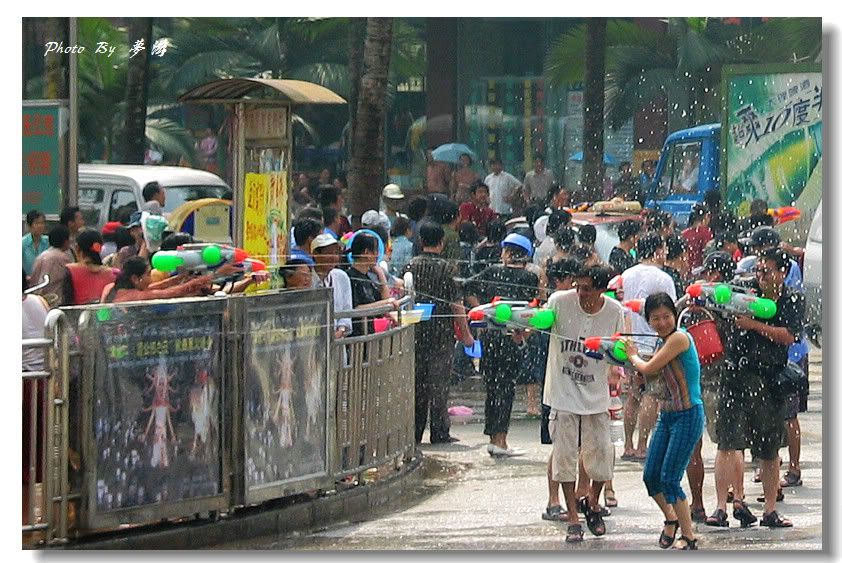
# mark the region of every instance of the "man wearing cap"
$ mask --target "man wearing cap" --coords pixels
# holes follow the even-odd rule
[[[415,336],[415,441],[420,444],[426,426],[428,410],[430,418],[430,443],[455,443],[458,439],[450,435],[450,420],[447,412],[453,348],[455,339],[454,322],[455,317],[463,345],[471,347],[474,342],[467,325],[461,292],[454,279],[457,274],[456,266],[441,257],[444,246],[444,228],[431,221],[423,221],[418,228],[422,246],[422,253],[411,260],[403,272],[412,272],[418,302],[433,303],[433,318],[416,326]]]
[[[735,518],[742,517],[747,523],[753,516],[748,508],[741,504],[744,495],[742,478],[736,479],[727,479],[732,476],[743,473],[743,455],[726,456],[718,450],[715,463],[715,475],[721,476],[716,481],[718,498],[722,487],[723,507],[726,500],[728,487],[733,486],[738,504],[735,507]],[[719,390],[725,358],[723,357],[715,362],[701,367],[701,384],[707,431],[712,443],[717,444],[719,440],[716,430],[719,413]],[[705,522],[707,518],[703,500],[704,464],[701,452],[702,440],[700,439],[693,452],[687,470],[687,475],[692,497],[691,508],[691,519],[696,522]],[[733,277],[736,265],[729,253],[722,251],[715,251],[706,256],[699,272],[702,282],[715,283],[730,283]],[[709,311],[716,325],[717,332],[723,342],[733,337],[735,329],[733,319],[716,311]],[[707,314],[696,315],[691,308],[693,322],[709,319]],[[676,304],[680,309],[690,298],[685,295]]]
[[[124,263],[130,258],[134,256],[148,256],[148,250],[144,241],[144,237],[141,223],[142,211],[136,211],[131,214],[127,228],[135,243],[124,247],[118,251],[112,264],[113,268],[121,268]]]
[[[103,226],[102,233],[102,237],[104,242],[102,250],[100,254],[102,259],[103,259],[117,251],[117,245],[115,239],[116,232],[123,225],[118,221],[112,221],[107,223]]]
[[[391,225],[395,222],[398,217],[404,217],[406,216],[398,211],[405,197],[400,187],[395,184],[388,184],[383,188],[381,200],[382,203],[380,211],[385,214]]]
[[[338,267],[342,250],[339,241],[329,233],[322,233],[315,237],[310,245],[315,265],[314,270],[318,278],[318,287],[328,287],[333,288],[333,303],[335,312],[353,310],[351,283],[347,273]],[[350,318],[335,319],[334,328],[336,338],[340,338],[352,332],[352,323]]]
[[[523,331],[516,330],[511,334],[501,330],[488,330],[482,335],[483,355],[479,366],[486,386],[485,415],[484,433],[491,438],[487,450],[492,457],[510,457],[523,453],[509,448],[507,437],[515,391],[516,377],[524,360],[525,344]],[[509,234],[502,242],[502,264],[490,266],[466,282],[466,300],[470,308],[487,303],[496,297],[506,300],[531,301],[538,297],[539,277],[524,267],[534,251],[528,238],[518,234]]]
[[[367,227],[378,226],[383,228],[388,232],[391,227],[391,223],[387,215],[383,212],[372,209],[363,213],[361,219],[361,223],[364,228]]]

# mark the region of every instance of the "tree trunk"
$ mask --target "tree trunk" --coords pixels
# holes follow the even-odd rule
[[[128,37],[130,50],[138,40],[143,40],[144,48],[128,60],[126,95],[126,110],[121,138],[118,144],[117,162],[127,164],[143,164],[144,160],[147,105],[150,66],[149,61],[152,44],[152,18],[132,18],[129,25]]]
[[[360,84],[362,76],[366,29],[366,20],[362,18],[351,18],[349,27],[348,64],[349,88],[348,104],[349,116],[349,128],[348,133],[347,158],[349,162],[353,155],[353,142],[357,119],[356,115],[359,96]]]
[[[351,213],[356,218],[369,209],[379,209],[379,198],[383,183],[384,142],[383,131],[385,104],[391,49],[393,18],[368,18],[367,22],[363,74],[361,79],[354,131],[351,165],[349,174],[350,202]]]
[[[604,90],[605,68],[605,40],[606,18],[588,18],[587,25],[585,49],[583,137],[583,200],[594,201],[600,198],[602,192],[603,172],[604,138]]]
[[[69,97],[67,74],[68,68],[68,56],[62,53],[52,52],[46,55],[45,68],[44,99],[65,99]],[[58,42],[66,48],[69,42],[69,18],[47,18],[47,33],[48,41]]]

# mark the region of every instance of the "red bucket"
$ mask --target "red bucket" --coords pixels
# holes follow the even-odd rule
[[[714,320],[712,314],[708,311],[704,309],[698,309],[708,315],[708,319],[697,322],[687,327],[687,331],[693,337],[699,358],[700,364],[704,366],[711,364],[724,355],[724,348]],[[685,309],[679,317],[678,321],[679,327],[684,316],[690,309]]]

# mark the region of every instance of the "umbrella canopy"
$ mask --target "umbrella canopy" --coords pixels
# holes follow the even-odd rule
[[[456,164],[462,154],[467,154],[472,160],[476,161],[477,159],[476,155],[467,145],[458,143],[449,143],[447,144],[443,144],[432,151],[433,159],[437,161],[452,163]]]
[[[617,162],[615,158],[611,155],[605,152],[603,156],[603,161],[605,165],[610,166],[616,166]],[[582,150],[571,156],[569,160],[576,162],[580,162],[584,159]]]

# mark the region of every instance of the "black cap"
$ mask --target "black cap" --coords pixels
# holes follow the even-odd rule
[[[722,276],[724,281],[729,281],[733,278],[736,267],[736,263],[732,256],[726,252],[720,251],[716,251],[707,255],[704,260],[702,268],[702,272],[713,271],[719,272]]]
[[[776,246],[780,244],[781,240],[779,233],[769,226],[760,226],[755,228],[750,237],[750,242],[753,247],[764,246]]]

